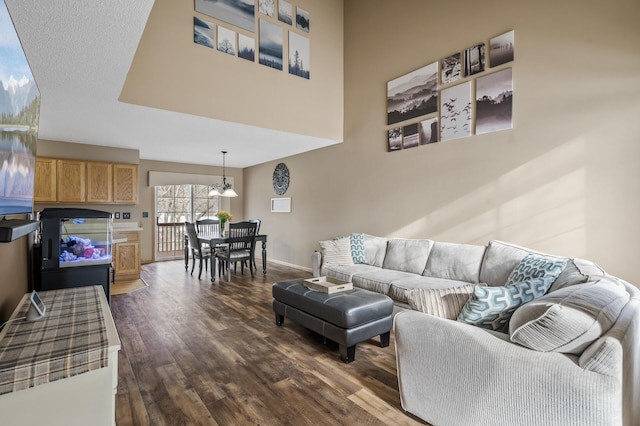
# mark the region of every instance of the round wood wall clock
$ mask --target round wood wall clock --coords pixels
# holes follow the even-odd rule
[[[290,179],[289,174],[289,170],[285,163],[280,163],[276,165],[273,175],[273,186],[274,190],[277,195],[283,195],[288,188]]]

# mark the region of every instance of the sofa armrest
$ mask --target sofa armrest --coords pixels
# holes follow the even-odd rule
[[[404,311],[395,316],[394,324],[398,379],[401,402],[404,409],[432,424],[473,424],[494,425],[515,424],[564,425],[568,424],[617,425],[622,423],[621,372],[614,377],[583,369],[579,366],[577,357],[553,352],[537,352],[510,342],[507,335],[495,334],[474,326],[413,311]]]

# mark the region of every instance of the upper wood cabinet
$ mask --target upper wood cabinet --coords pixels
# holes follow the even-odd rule
[[[111,163],[99,162],[87,162],[86,166],[87,180],[87,190],[86,201],[92,203],[111,203],[113,200],[113,166]]]
[[[57,160],[57,201],[62,202],[69,202],[73,203],[80,202],[85,202],[86,198],[85,194],[85,170],[86,164],[84,161],[72,160]]]
[[[137,204],[138,200],[138,166],[134,164],[113,164],[114,186],[114,192],[113,201],[116,203]]]
[[[34,196],[34,202],[83,203],[93,203],[110,204],[114,203],[127,204],[138,204],[138,164],[129,164],[36,157]]]
[[[53,202],[57,201],[56,185],[57,169],[57,160],[53,158],[36,157],[34,193],[34,202]]]

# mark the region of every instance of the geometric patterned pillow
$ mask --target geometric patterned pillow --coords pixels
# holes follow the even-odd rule
[[[531,253],[526,255],[514,269],[509,276],[505,285],[509,286],[514,283],[521,282],[534,278],[547,277],[553,277],[552,282],[561,274],[565,267],[568,259],[558,258],[553,258]]]
[[[458,321],[488,329],[508,333],[509,321],[514,311],[520,306],[545,294],[553,283],[556,277],[546,276],[541,278],[535,278],[507,286],[497,287],[477,285],[458,317]]]
[[[350,236],[351,253],[354,264],[359,264],[368,263],[365,255],[364,234],[360,233],[352,233]]]

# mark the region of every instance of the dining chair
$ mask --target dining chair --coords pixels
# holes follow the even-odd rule
[[[196,230],[198,234],[202,233],[213,234],[219,234],[220,230],[220,224],[218,219],[202,219],[196,221]]]
[[[228,246],[215,251],[214,255],[218,260],[218,267],[219,271],[223,271],[226,266],[227,280],[231,281],[231,262],[235,265],[240,261],[241,267],[241,272],[244,273],[245,260],[249,262],[248,263],[252,278],[254,278],[254,272],[257,268],[254,269],[255,261],[254,262],[255,242],[257,224],[246,221],[245,222],[231,223],[229,225],[228,237],[226,239]]]
[[[247,221],[251,223],[256,223],[256,235],[259,235],[260,231],[261,220],[259,219],[251,219]],[[255,260],[255,256],[253,256],[253,266],[255,270],[257,270],[257,266]],[[235,270],[233,271],[236,272]],[[235,264],[234,267],[235,268]]]
[[[196,257],[199,259],[199,273],[198,278],[201,278],[203,263],[206,271],[208,268],[206,260],[210,259],[212,254],[210,247],[206,247],[199,242],[197,235],[195,224],[190,222],[185,222],[185,225],[187,232],[192,258],[192,262],[191,275],[193,275],[195,264]]]

